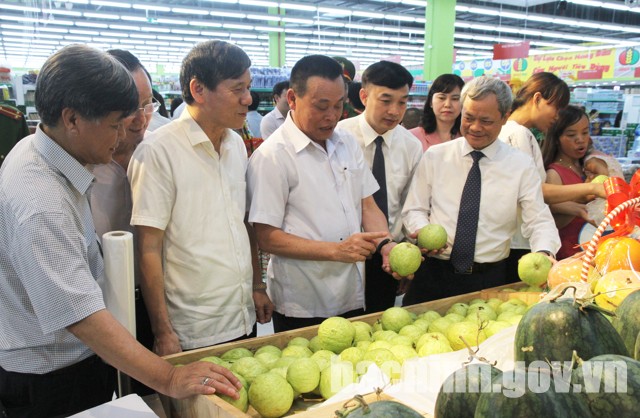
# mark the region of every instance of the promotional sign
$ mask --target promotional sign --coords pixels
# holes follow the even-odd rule
[[[602,69],[595,69],[593,70],[579,70],[577,73],[577,79],[580,80],[585,80],[602,79],[603,71]]]
[[[529,56],[530,42],[528,41],[524,41],[522,42],[514,43],[498,44],[494,44],[493,49],[493,59],[496,60],[508,59],[517,58],[525,58]]]

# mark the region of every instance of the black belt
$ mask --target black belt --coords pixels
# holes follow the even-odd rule
[[[470,268],[464,271],[458,271],[452,264],[449,260],[443,260],[435,258],[430,259],[437,263],[446,265],[449,268],[456,274],[467,275],[486,272],[500,265],[505,263],[505,260],[501,260],[496,262],[480,263],[474,262]]]

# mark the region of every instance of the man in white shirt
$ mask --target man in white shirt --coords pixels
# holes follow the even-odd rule
[[[374,167],[375,156],[378,147],[377,138],[383,138],[379,140],[384,162],[384,175],[376,178],[381,188],[374,195],[374,199],[388,217],[389,228],[394,241],[399,242],[405,239],[402,227],[401,212],[411,179],[422,155],[422,148],[419,140],[403,127],[399,125],[406,111],[409,92],[413,82],[413,77],[402,65],[389,61],[380,61],[367,67],[362,76],[362,87],[360,97],[366,109],[361,115],[343,120],[338,124],[338,128],[348,131],[355,137],[363,152],[368,166],[376,177],[377,173]],[[382,270],[382,256],[376,253],[365,262],[365,300],[367,313],[378,312],[394,306],[396,295],[398,290],[398,281]],[[386,201],[381,201],[383,186],[386,191]]]
[[[247,173],[248,188],[251,201],[249,219],[256,231],[259,247],[272,254],[268,269],[268,292],[276,307],[273,316],[275,332],[321,323],[324,318],[337,315],[349,317],[363,313],[364,302],[364,260],[378,249],[383,251],[386,263],[391,249],[387,221],[372,197],[378,186],[357,143],[350,135],[335,129],[342,113],[344,90],[341,67],[334,59],[321,55],[303,57],[293,68],[287,98],[291,107],[290,115],[279,129],[252,154]]]
[[[289,87],[289,81],[283,81],[275,84],[273,88],[273,95],[274,109],[263,117],[260,123],[260,131],[262,138],[266,140],[275,130],[283,124],[289,110],[289,104],[287,100],[287,94]]]
[[[402,211],[403,224],[408,231],[417,231],[428,223],[443,225],[448,235],[448,248],[441,254],[426,258],[422,272],[418,272],[402,303],[408,305],[497,286],[505,283],[506,259],[509,253],[510,241],[517,228],[518,209],[521,209],[524,236],[529,239],[533,251],[545,252],[551,259],[560,246],[560,239],[548,206],[543,201],[540,179],[533,161],[530,157],[497,139],[501,129],[509,115],[512,97],[510,88],[502,81],[487,77],[479,77],[466,84],[462,92],[462,137],[430,148],[424,155],[417,169]],[[470,204],[460,205],[469,195],[467,184],[474,167],[479,168],[481,179],[479,183],[479,208],[476,214],[477,225],[474,230],[463,226],[472,217],[466,212]],[[463,269],[459,268],[460,255],[471,249],[471,262]],[[471,241],[471,247],[455,246],[457,242]]]
[[[141,287],[148,310],[155,338],[155,352],[165,355],[254,335],[256,318],[262,323],[270,321],[272,306],[261,279],[252,229],[244,222],[246,205],[245,174],[247,163],[246,148],[241,138],[231,130],[242,127],[251,98],[249,91],[251,77],[249,69],[251,61],[241,48],[223,41],[210,41],[195,45],[183,62],[180,77],[186,109],[179,118],[150,135],[137,149],[130,164],[128,174],[131,182],[133,201],[132,224],[136,226],[142,276]]]
[[[256,138],[262,138],[260,127],[261,122],[263,117],[257,110],[259,106],[260,102],[260,98],[257,92],[251,91],[252,102],[249,106],[249,111],[247,114],[247,124],[252,136]]]

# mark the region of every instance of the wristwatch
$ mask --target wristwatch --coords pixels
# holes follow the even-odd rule
[[[380,253],[382,248],[393,240],[389,238],[385,238],[377,245],[376,249],[376,253]]]
[[[266,290],[267,288],[267,284],[263,282],[259,282],[261,283],[257,283],[253,284],[253,290],[255,291],[262,290]]]

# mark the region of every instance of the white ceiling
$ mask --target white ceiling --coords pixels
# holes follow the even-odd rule
[[[51,53],[66,44],[79,42],[91,44],[104,49],[115,48],[130,49],[152,72],[157,64],[163,64],[165,72],[177,72],[184,54],[197,42],[214,38],[229,40],[243,47],[252,58],[254,66],[268,66],[269,33],[283,33],[286,39],[287,57],[286,65],[290,66],[302,56],[312,53],[346,56],[364,67],[377,60],[399,55],[405,66],[419,68],[423,63],[425,8],[425,0],[159,0],[3,0],[0,4],[0,60],[19,68],[38,68]],[[569,0],[565,2],[537,0],[503,0],[481,1],[463,0],[457,2],[454,45],[458,59],[491,56],[493,44],[529,40],[532,54],[575,50],[600,46],[640,45],[640,7],[628,7],[629,0]]]

